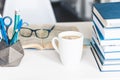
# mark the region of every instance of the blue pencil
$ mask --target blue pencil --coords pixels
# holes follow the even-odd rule
[[[20,20],[20,13],[19,15],[20,11],[19,10],[15,10],[15,18],[14,23],[14,27],[13,31],[14,29],[13,33],[13,35],[18,27],[18,24]],[[18,40],[18,37],[16,37],[16,40]]]

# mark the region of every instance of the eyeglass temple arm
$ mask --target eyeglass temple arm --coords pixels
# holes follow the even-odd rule
[[[55,25],[53,25],[51,29],[52,31],[54,29]]]

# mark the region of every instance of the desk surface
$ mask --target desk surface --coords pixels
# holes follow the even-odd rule
[[[83,50],[83,53],[80,65],[78,68],[74,69],[69,69],[62,65],[61,60],[60,62],[59,55],[55,52],[57,51],[51,50],[41,50],[43,51],[32,49],[25,49],[25,55],[22,60],[19,66],[17,67],[0,67],[0,79],[3,80],[119,80],[120,78],[119,73],[120,75],[120,72],[100,72],[97,66],[93,56],[90,50],[90,48],[89,46],[85,46]],[[86,38],[90,38],[91,36],[92,23],[88,22],[78,22],[76,23],[59,23],[56,25],[75,25],[79,27],[80,32],[82,32],[85,36]]]

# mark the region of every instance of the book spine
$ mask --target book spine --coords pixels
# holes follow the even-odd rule
[[[105,33],[103,26],[100,24],[100,22],[97,18],[95,14],[93,14],[93,21],[96,26],[97,28],[98,26],[98,28],[101,32],[104,37]]]

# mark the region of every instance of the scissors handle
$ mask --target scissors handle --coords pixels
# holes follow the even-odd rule
[[[8,16],[5,16],[3,19],[4,24],[7,28],[8,27],[12,24],[12,18]]]
[[[4,24],[2,18],[0,18],[0,22],[1,26],[0,24],[1,30],[1,31],[3,38],[6,42],[7,46],[9,44],[8,39],[8,37],[4,27]]]

